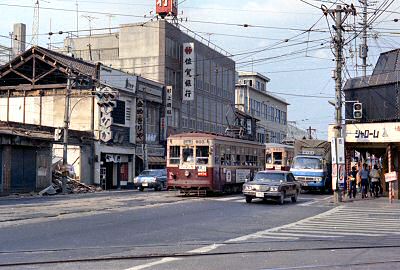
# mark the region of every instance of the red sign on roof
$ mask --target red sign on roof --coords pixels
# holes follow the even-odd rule
[[[168,16],[177,16],[177,7],[178,5],[177,0],[156,0],[156,13],[161,16],[163,17]]]

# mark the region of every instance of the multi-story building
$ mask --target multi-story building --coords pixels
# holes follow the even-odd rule
[[[220,133],[224,133],[228,124],[233,124],[234,119],[235,63],[226,52],[216,47],[212,48],[185,33],[176,26],[164,20],[159,20],[151,22],[122,25],[117,33],[98,35],[68,39],[66,39],[64,52],[72,53],[75,57],[95,61],[99,61],[108,66],[137,74],[160,83],[166,86],[172,86],[172,109],[170,115],[166,115],[166,123],[168,127],[167,135],[178,132],[194,130]],[[194,56],[194,67],[188,75],[194,77],[194,99],[190,101],[183,101],[183,78],[186,74],[183,68],[185,49],[184,44],[191,43]]]
[[[256,131],[257,140],[262,143],[270,142],[277,143],[281,143],[286,138],[287,132],[287,107],[289,104],[283,99],[272,94],[267,91],[267,84],[270,80],[269,78],[257,72],[238,72],[238,81],[236,85],[235,104],[238,109],[258,119]]]

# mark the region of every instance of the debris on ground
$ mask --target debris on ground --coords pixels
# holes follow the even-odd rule
[[[52,184],[38,193],[42,196],[45,195],[54,195],[62,192],[62,172],[63,170],[67,172],[66,193],[90,193],[102,191],[103,190],[99,187],[84,184],[75,179],[74,180],[75,174],[73,170],[73,166],[69,165],[67,167],[69,168],[63,168],[62,164],[60,161],[53,163],[52,170]]]

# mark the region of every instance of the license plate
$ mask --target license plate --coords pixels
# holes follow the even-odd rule
[[[256,197],[259,198],[264,198],[264,193],[262,192],[256,192]]]
[[[148,185],[148,183],[142,183],[143,188],[144,187],[147,187]]]

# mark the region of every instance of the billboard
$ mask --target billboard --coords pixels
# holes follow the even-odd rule
[[[116,88],[134,93],[136,92],[137,78],[137,76],[129,74],[125,72],[103,66],[101,66],[100,71],[100,80],[101,82],[114,88]]]

